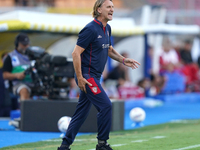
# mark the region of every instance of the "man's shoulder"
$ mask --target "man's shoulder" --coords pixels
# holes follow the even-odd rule
[[[3,72],[11,72],[12,68],[11,58],[10,55],[7,55],[4,61],[3,62]]]
[[[95,33],[96,29],[95,24],[92,22],[88,23],[80,32],[80,33],[89,34]]]
[[[84,27],[92,30],[95,28],[95,22],[93,21],[90,22]]]
[[[9,52],[8,55],[5,57],[4,62],[11,61],[11,57]]]
[[[11,56],[16,53],[15,50],[13,50],[9,52],[8,55],[8,56],[12,57]]]

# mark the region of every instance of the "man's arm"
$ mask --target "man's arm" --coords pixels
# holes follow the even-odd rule
[[[132,68],[133,69],[139,68],[138,67],[139,64],[140,66],[140,63],[132,59],[128,58],[126,58],[121,55],[115,50],[114,49],[112,46],[110,46],[108,52],[108,56],[117,61],[124,64],[125,65]]]
[[[9,55],[8,55],[5,60],[3,66],[3,76],[4,80],[12,80],[17,79],[21,80],[25,77],[24,73],[11,73],[12,69],[11,59]]]
[[[76,45],[73,52],[72,51],[73,63],[76,74],[78,82],[78,85],[80,89],[86,93],[86,89],[85,86],[87,83],[90,87],[91,86],[93,85],[91,84],[84,78],[83,79],[81,68],[81,60],[80,56],[81,54],[85,49],[77,45]]]
[[[108,56],[113,59],[121,63],[123,63],[123,58],[125,57],[122,56],[115,50],[114,49],[112,46],[110,46],[108,52]]]
[[[13,73],[15,74],[8,72],[3,72],[3,76],[4,80],[12,80],[16,79],[20,80],[24,79],[25,75],[22,71],[22,73]]]

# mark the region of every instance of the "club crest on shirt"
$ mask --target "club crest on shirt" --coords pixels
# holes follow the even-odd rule
[[[92,91],[95,93],[97,93],[97,87],[92,87]]]

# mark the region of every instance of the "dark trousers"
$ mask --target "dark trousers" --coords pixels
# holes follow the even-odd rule
[[[112,116],[112,105],[110,100],[100,84],[98,79],[90,76],[87,74],[82,75],[93,85],[90,88],[87,84],[86,86],[87,94],[82,91],[81,91],[78,104],[75,112],[70,123],[67,131],[64,138],[67,140],[68,145],[72,144],[81,126],[87,117],[89,113],[90,109],[92,105],[93,104],[98,111],[97,117],[98,133],[97,138],[100,140],[108,140],[109,138],[109,133],[111,128]]]

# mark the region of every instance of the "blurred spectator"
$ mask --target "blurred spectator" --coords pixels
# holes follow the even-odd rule
[[[145,91],[145,95],[146,97],[150,97],[155,96],[161,94],[169,94],[180,93],[185,91],[185,76],[178,71],[179,70],[174,70],[172,63],[167,66],[169,67],[168,71],[165,71],[162,75],[156,74],[151,74],[150,81],[148,78],[144,78],[142,79],[138,82],[138,86],[142,87]]]
[[[6,99],[5,101],[5,94],[4,90],[5,92],[4,82],[2,74],[2,70],[0,67],[0,94],[1,92],[0,97],[0,117],[8,117],[10,113],[11,108],[10,107],[10,102],[7,103]]]
[[[147,56],[146,60],[147,59],[146,61],[148,62],[146,64],[148,69],[147,72],[148,76],[149,75],[152,73],[152,65],[154,52],[154,48],[151,46],[149,46]]]
[[[185,75],[180,72],[180,71],[173,68],[174,66],[171,64],[168,65],[168,69],[167,71],[163,73],[163,75],[165,78],[165,83],[162,89],[161,93],[164,94],[168,94],[183,93],[185,91],[186,83],[185,79]]]
[[[104,82],[109,79],[112,80],[116,80],[118,81],[118,85],[116,86],[123,84],[124,81],[130,81],[128,72],[128,68],[124,65],[121,63],[119,63],[112,71],[107,74],[107,77],[105,74],[104,81]],[[128,54],[125,52],[124,52],[120,54],[126,58],[128,57]]]
[[[151,74],[150,78],[151,84],[151,86],[148,92],[148,96],[154,96],[162,93],[163,88],[165,85],[165,79],[166,81],[165,77],[158,74]]]
[[[30,61],[28,57],[28,56],[25,55],[26,50],[29,46],[30,42],[28,37],[25,33],[21,33],[17,35],[15,39],[15,50],[11,51],[5,59],[3,66],[3,76],[4,80],[8,80],[12,82],[12,91],[14,94],[15,95],[19,95],[21,101],[30,99],[31,90],[31,86],[33,86],[33,84],[30,76],[29,75],[25,75],[24,72],[30,65]]]
[[[184,43],[184,47],[181,49],[180,54],[181,61],[183,65],[181,69],[182,73],[186,76],[186,90],[184,91],[189,92],[199,92],[200,90],[200,85],[199,81],[200,83],[199,76],[199,68],[197,63],[193,62],[191,53],[192,43],[190,40],[186,40]]]
[[[180,53],[181,49],[183,46],[183,42],[181,40],[177,40],[173,42],[172,45],[173,48],[176,52],[178,56],[179,60],[180,63]]]
[[[108,80],[105,81],[107,82],[102,82],[102,86],[104,89],[109,98],[116,99],[120,98],[119,97],[118,88],[117,90],[118,85],[118,81],[116,80],[112,80],[108,79]]]
[[[184,92],[185,88],[185,76],[179,71],[181,67],[179,55],[178,56],[179,49],[175,50],[172,48],[171,44],[168,39],[168,41],[163,42],[163,52],[161,53],[160,60],[160,65],[161,67],[160,72],[164,79],[164,83],[161,90],[160,89],[160,94],[171,94],[180,92]]]
[[[174,69],[178,69],[180,65],[179,64],[179,57],[177,53],[174,49],[173,50],[169,41],[165,42],[163,44],[163,51],[161,52],[160,59],[160,72],[161,74],[169,69],[173,69],[171,67],[172,65]]]
[[[104,77],[104,87],[106,92],[110,98],[128,99],[129,98],[137,98],[144,97],[145,95],[144,89],[138,86],[139,85],[134,85],[132,82],[131,84],[128,71],[128,68],[124,65],[121,63],[119,63],[115,68]],[[128,53],[124,52],[120,54],[126,58],[128,57]]]
[[[191,64],[187,64],[182,67],[181,70],[185,75],[186,76],[186,80],[187,84],[191,84],[189,83],[199,80],[198,73],[199,69],[197,64],[193,63]]]
[[[11,104],[11,100],[7,92],[6,91],[6,90],[3,77],[3,72],[1,67],[0,69],[0,117],[8,117],[10,116]],[[7,53],[3,53],[1,56],[1,58],[2,64]]]
[[[192,43],[190,40],[186,40],[184,43],[184,47],[181,49],[180,50],[180,58],[182,63],[185,64],[189,64],[193,62],[191,53]]]
[[[199,72],[199,68],[197,64],[193,63],[189,64],[187,64],[183,66],[181,70],[182,72],[186,77],[186,92],[200,92],[200,87]]]
[[[2,64],[3,64],[8,54],[8,52],[4,52],[1,57]],[[9,81],[8,80],[4,80],[4,85],[6,89],[9,89]]]
[[[128,68],[121,63],[119,63],[112,71],[108,73],[106,72],[104,72],[104,79],[103,86],[109,98],[115,98],[115,99],[119,98],[118,88],[119,86],[124,84],[126,82],[124,81],[129,81]],[[122,53],[121,54],[121,55],[127,58],[128,56],[129,55],[125,52],[124,52]]]
[[[139,80],[137,85],[142,88],[143,88],[145,92],[145,96],[148,97],[149,97],[149,91],[151,87],[151,83],[149,78],[144,78],[140,80]]]
[[[70,85],[69,94],[69,98],[75,98],[79,97],[80,90],[77,85],[74,78],[69,78],[68,81]]]

